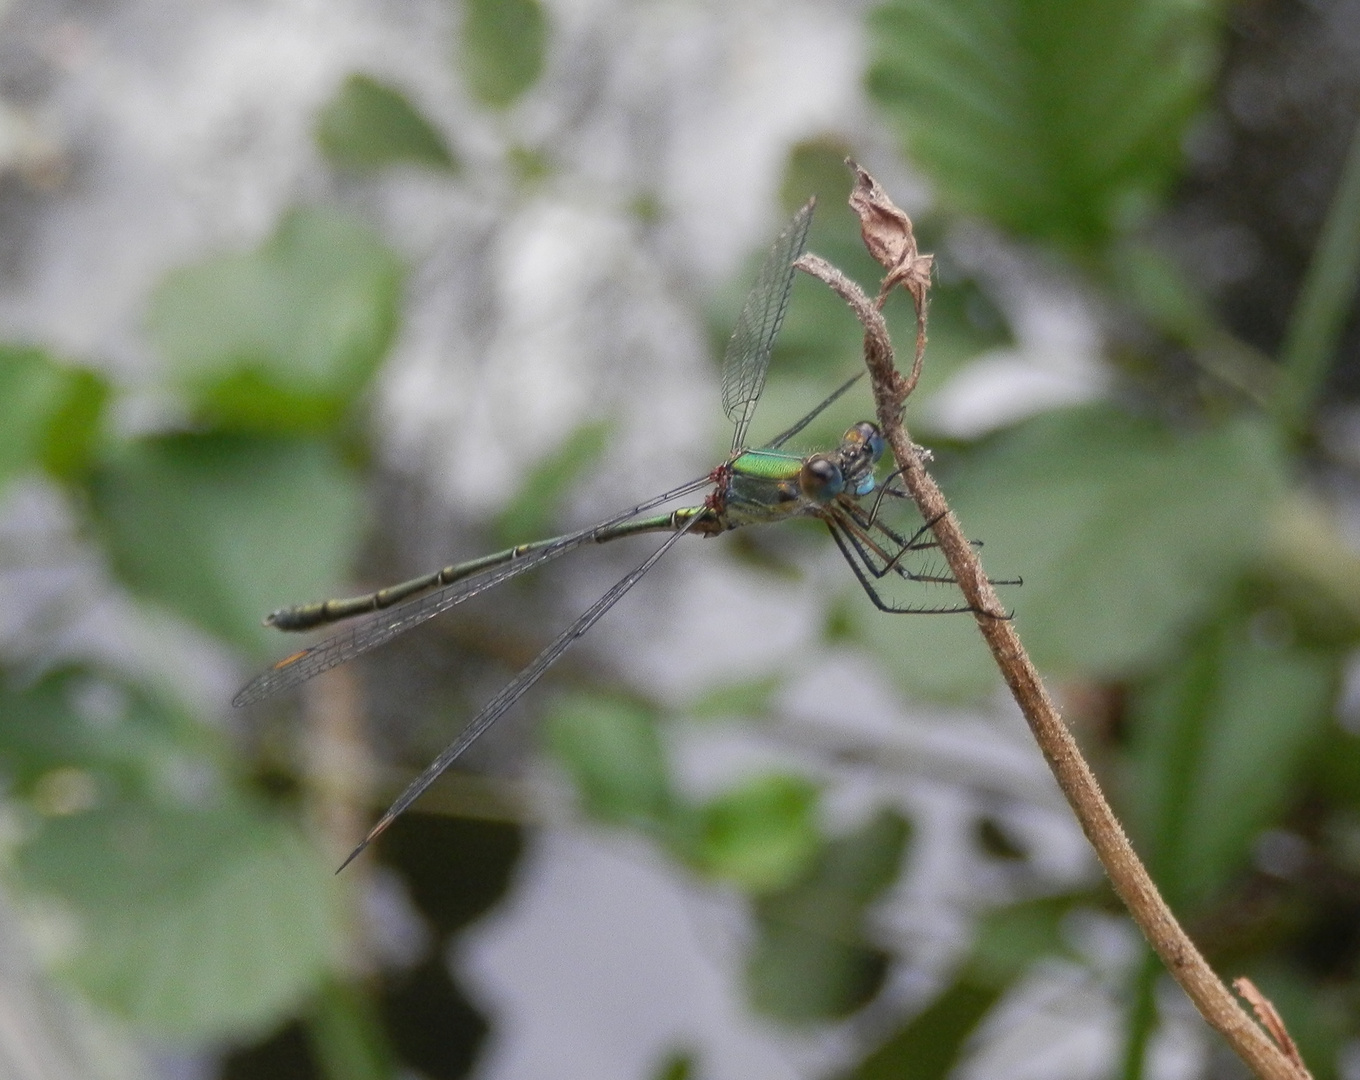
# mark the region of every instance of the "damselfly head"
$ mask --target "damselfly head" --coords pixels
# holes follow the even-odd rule
[[[802,463],[799,478],[800,489],[805,497],[818,502],[828,502],[842,492],[845,486],[845,478],[840,465],[828,454],[813,454]]]
[[[845,480],[845,484],[856,497],[864,496],[875,488],[874,468],[885,451],[885,443],[878,425],[864,420],[847,430],[837,451],[838,463]]]
[[[862,447],[864,452],[867,452],[870,462],[876,464],[881,458],[885,450],[885,442],[881,431],[877,424],[867,421],[862,421],[848,429],[842,439],[843,447]]]

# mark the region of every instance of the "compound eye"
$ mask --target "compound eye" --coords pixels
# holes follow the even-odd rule
[[[879,426],[872,422],[864,421],[854,425],[845,434],[843,442],[861,444],[867,447],[872,461],[877,463],[885,451],[885,442]]]
[[[845,483],[843,474],[839,466],[827,456],[818,454],[808,458],[803,464],[800,474],[800,486],[805,496],[820,501],[828,501],[842,492]]]

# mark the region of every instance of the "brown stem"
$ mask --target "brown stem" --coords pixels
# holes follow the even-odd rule
[[[371,801],[371,773],[357,678],[349,667],[340,667],[309,683],[303,698],[302,774],[308,799],[309,815],[329,858],[338,859],[366,829],[365,808]],[[345,917],[352,930],[345,938],[349,952],[340,959],[350,975],[358,976],[375,970],[376,960],[357,905],[357,892],[351,889],[345,898]]]
[[[926,521],[932,522],[936,540],[975,616],[977,624],[1054,775],[1114,887],[1147,940],[1208,1023],[1223,1035],[1241,1059],[1264,1080],[1309,1080],[1310,1073],[1297,1058],[1291,1060],[1242,1009],[1179,924],[1134,851],[1022,645],[1015,628],[983,570],[976,553],[921,459],[903,423],[903,406],[914,380],[924,342],[925,288],[911,289],[918,314],[918,359],[910,382],[897,373],[891,343],[881,311],[852,280],[817,256],[803,256],[797,267],[822,280],[847,302],[865,328],[865,355],[875,398],[878,421],[900,467],[902,481]]]

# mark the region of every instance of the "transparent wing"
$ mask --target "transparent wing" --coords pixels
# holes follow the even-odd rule
[[[855,385],[868,371],[860,370],[857,374],[851,377],[811,411],[790,427],[766,444],[764,448],[778,449],[804,429],[824,411]]]
[[[793,218],[771,247],[754,285],[747,296],[726,350],[722,371],[722,392],[724,409],[734,425],[733,453],[746,448],[746,435],[764,384],[772,348],[787,310],[794,274],[793,264],[802,253],[816,200],[810,200]]]
[[[403,791],[337,871],[342,870],[400,815],[482,734],[526,693],[575,641],[581,637],[659,561],[662,556],[700,519],[696,516],[691,518],[644,562],[617,583],[569,626],[487,704],[445,750]]]
[[[374,649],[464,601],[591,541],[591,532],[582,532],[562,538],[561,542],[518,560],[506,563],[479,575],[463,579],[395,607],[380,615],[365,620],[312,646],[291,654],[249,682],[232,700],[233,707],[241,707],[300,685],[313,677]]]
[[[708,478],[698,478],[590,528],[562,536],[530,553],[469,577],[460,579],[363,621],[312,646],[289,655],[248,683],[233,699],[232,705],[239,708],[299,685],[317,675],[346,662],[381,645],[470,598],[590,542],[599,542],[601,534],[649,509],[708,484]],[[698,516],[687,520],[685,532]]]

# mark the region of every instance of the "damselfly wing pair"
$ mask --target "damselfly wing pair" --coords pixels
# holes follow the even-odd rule
[[[722,400],[734,428],[729,457],[710,472],[588,528],[492,553],[359,597],[329,600],[276,610],[264,621],[281,630],[300,631],[371,613],[380,613],[314,645],[289,655],[246,685],[232,701],[238,708],[283,691],[373,649],[474,596],[582,546],[647,533],[670,533],[664,543],[588,608],[486,704],[443,752],[404,790],[345,861],[341,870],[377,837],[665,555],[688,532],[709,536],[740,527],[806,517],[823,520],[868,598],[882,611],[893,613],[967,612],[967,606],[930,607],[897,605],[885,599],[875,584],[891,577],[926,583],[952,582],[952,577],[914,571],[904,563],[913,552],[932,547],[926,525],[906,536],[888,525],[880,513],[884,500],[906,497],[891,476],[882,484],[875,475],[885,447],[879,427],[869,421],[854,424],[833,449],[802,456],[784,450],[786,444],[851,387],[860,376],[849,379],[797,423],[758,449],[746,447],[748,431],[763,389],[773,346],[788,307],[797,260],[803,251],[814,205],[810,200],[775,240],[747,297],[726,350],[722,370]],[[705,487],[709,492],[700,504],[653,514],[647,513]]]

